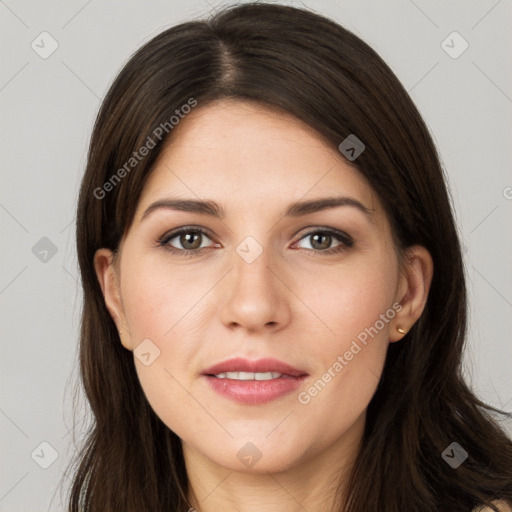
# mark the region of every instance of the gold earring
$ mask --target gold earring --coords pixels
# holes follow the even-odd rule
[[[406,334],[407,330],[401,327],[397,327],[397,331],[401,334]]]

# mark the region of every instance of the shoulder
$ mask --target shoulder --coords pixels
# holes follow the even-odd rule
[[[500,512],[512,512],[512,506],[508,504],[504,501],[496,501],[492,503],[497,507]],[[478,507],[472,510],[472,512],[493,512],[491,508],[487,507]]]

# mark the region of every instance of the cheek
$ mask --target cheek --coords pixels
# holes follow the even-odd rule
[[[393,267],[383,266],[382,261],[373,264],[353,265],[344,269],[339,268],[330,275],[317,275],[314,288],[310,286],[308,305],[315,311],[330,331],[310,346],[311,354],[318,362],[314,378],[310,379],[298,401],[304,406],[306,414],[322,417],[328,414],[331,419],[332,434],[347,427],[365,410],[375,391],[380,379],[389,341],[389,329],[395,314],[393,303],[397,274]],[[303,294],[309,288],[303,283]]]
[[[177,268],[166,265],[154,259],[149,259],[128,270],[122,284],[123,304],[130,331],[133,335],[135,343],[144,338],[154,338],[162,341],[171,339],[175,331],[179,329],[183,322],[188,324],[191,313],[201,308],[200,301],[208,292],[215,280],[207,275],[198,279],[196,270],[184,266]]]
[[[353,264],[339,265],[298,279],[296,283],[298,294],[316,316],[310,315],[314,320],[320,321],[325,325],[323,337],[334,341],[333,348],[341,348],[348,342],[366,329],[374,325],[381,315],[386,313],[392,306],[396,286],[397,272],[392,266],[383,265],[382,260],[372,261],[365,261],[361,259]],[[389,328],[388,322],[382,327],[379,322],[379,331],[383,330],[386,335]]]
[[[171,269],[166,265],[153,259],[140,262],[124,269],[122,285],[123,305],[134,348],[134,362],[140,383],[145,395],[153,410],[168,427],[184,438],[193,431],[191,418],[201,418],[202,410],[189,391],[194,378],[192,370],[195,356],[204,341],[204,321],[201,317],[202,309],[207,302],[205,296],[215,282],[214,276],[197,279],[197,270],[188,269],[184,266]],[[148,365],[144,357],[138,357],[143,352],[150,353]],[[144,351],[136,349],[142,341],[150,339],[140,346],[146,347]],[[196,420],[197,427],[202,424]]]

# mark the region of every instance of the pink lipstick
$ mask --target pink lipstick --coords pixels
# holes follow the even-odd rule
[[[202,374],[214,391],[239,403],[246,404],[262,404],[276,399],[297,389],[308,375],[306,372],[276,359],[270,358],[265,358],[257,360],[250,360],[242,358],[233,358],[217,364],[203,371]]]

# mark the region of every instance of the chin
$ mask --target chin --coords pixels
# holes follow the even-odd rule
[[[222,451],[212,454],[209,458],[218,464],[237,472],[257,474],[274,473],[283,472],[300,463],[300,457],[304,451],[304,446],[299,446],[284,445],[282,441],[277,439],[273,442],[265,438],[266,434],[259,438],[254,435],[250,441],[246,436],[243,440],[230,440],[229,445],[224,445]]]

